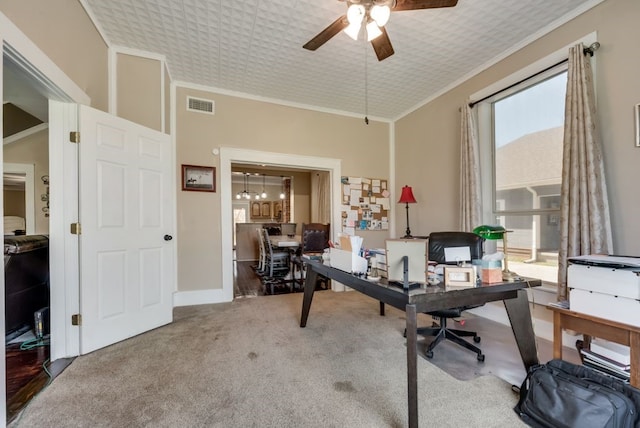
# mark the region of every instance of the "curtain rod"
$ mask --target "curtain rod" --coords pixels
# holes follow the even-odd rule
[[[512,88],[528,80],[544,73],[547,71],[567,62],[568,62],[568,58],[561,61],[550,66],[529,76],[510,85],[497,91],[478,100],[469,103],[469,107],[472,108],[477,104],[490,98],[502,92]],[[600,46],[600,42],[595,42],[589,46],[583,49],[583,54],[593,56],[595,52]]]

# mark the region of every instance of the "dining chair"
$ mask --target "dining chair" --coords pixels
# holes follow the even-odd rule
[[[263,274],[266,269],[266,252],[264,240],[263,235],[263,228],[257,228],[256,231],[258,235],[259,251],[259,257],[257,269],[257,274]]]
[[[329,248],[330,234],[330,223],[303,223],[301,234],[301,246],[294,260],[294,266],[301,271],[301,278],[305,278],[304,263],[303,256],[321,256],[325,249]],[[330,286],[329,279],[320,275],[318,277],[318,283],[323,284],[323,288],[328,289]]]
[[[275,285],[283,283],[283,279],[286,275],[290,268],[290,255],[289,251],[278,250],[274,249],[269,238],[268,230],[262,228],[262,239],[264,243],[266,259],[265,260],[265,277],[264,282],[270,286],[271,294],[274,294],[274,289]],[[289,286],[292,292],[292,285]],[[276,278],[276,273],[279,276]]]

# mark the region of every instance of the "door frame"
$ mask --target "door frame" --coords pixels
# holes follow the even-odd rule
[[[79,349],[78,328],[71,326],[70,316],[78,310],[79,302],[77,237],[69,234],[70,217],[77,219],[77,164],[74,144],[66,144],[64,130],[75,129],[77,119],[64,109],[64,103],[75,103],[91,105],[91,98],[6,16],[0,11],[0,38],[3,48],[3,59],[8,59],[23,73],[26,79],[48,99],[60,102],[58,108],[52,108],[52,101],[49,105],[49,154],[50,204],[49,230],[50,240],[49,254],[50,262],[50,290],[51,360],[78,355]],[[1,400],[6,401],[5,378],[6,380],[5,353],[4,348],[0,352],[2,382],[0,386]],[[3,405],[0,415],[0,423],[6,420],[6,410]],[[4,271],[2,270],[1,280],[4,288]],[[4,330],[4,317],[0,323]],[[4,300],[0,308],[4,310]]]
[[[278,153],[227,147],[220,147],[220,174],[221,180],[220,189],[222,261],[222,301],[229,301],[233,300],[233,246],[233,237],[231,229],[233,224],[232,211],[233,195],[232,197],[231,167],[232,163],[238,163],[298,168],[310,170],[322,170],[330,172],[331,194],[331,216],[332,222],[331,233],[333,241],[341,227],[337,227],[341,224],[340,206],[341,202],[341,159]]]

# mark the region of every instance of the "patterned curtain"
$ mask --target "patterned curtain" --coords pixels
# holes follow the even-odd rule
[[[476,227],[481,224],[481,214],[482,210],[479,149],[478,143],[477,130],[472,110],[466,103],[462,108],[461,130],[460,185],[460,205],[461,209],[460,222],[460,230],[470,232]]]
[[[601,145],[596,118],[593,78],[590,63],[583,53],[583,45],[579,44],[569,49],[567,93],[566,98],[563,151],[560,230],[561,236],[558,265],[558,300],[568,300],[567,279],[567,258],[572,256],[594,254],[609,254],[613,249],[608,200]]]
[[[330,223],[331,219],[331,202],[330,179],[330,175],[328,171],[315,171],[311,173],[311,211],[310,216],[311,222],[320,223]]]

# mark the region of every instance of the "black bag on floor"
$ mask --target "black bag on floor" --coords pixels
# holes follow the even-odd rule
[[[531,367],[520,389],[520,400],[514,409],[524,422],[533,427],[574,427],[578,428],[592,427],[621,428],[633,427],[640,428],[640,419],[637,414],[640,407],[640,390],[634,388],[622,381],[601,373],[594,369],[560,360],[555,358],[547,363]]]

